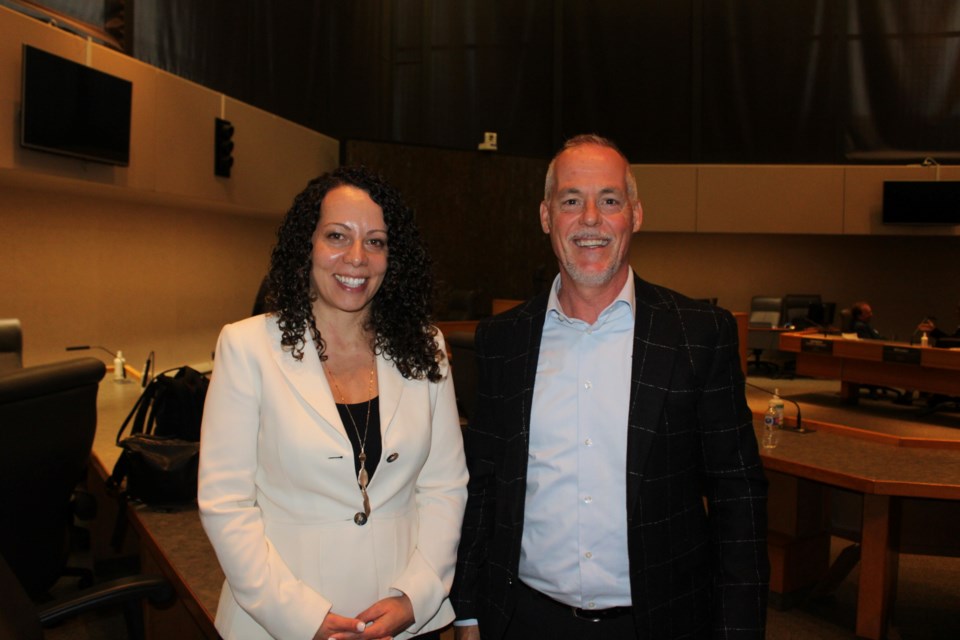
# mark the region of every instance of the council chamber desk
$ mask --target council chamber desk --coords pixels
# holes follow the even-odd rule
[[[769,499],[770,524],[771,590],[774,596],[786,595],[814,585],[828,573],[830,542],[824,507],[824,488],[834,487],[861,494],[863,502],[860,535],[860,569],[857,601],[856,636],[878,640],[887,636],[889,614],[895,599],[901,531],[923,524],[901,522],[905,518],[925,519],[918,508],[933,507],[951,514],[951,521],[956,523],[960,504],[960,441],[927,441],[883,435],[842,426],[816,425],[817,431],[803,434],[785,431],[776,449],[761,449],[761,457],[771,483]],[[955,555],[957,539],[948,539],[949,555]],[[758,440],[762,433],[762,423],[755,419]]]
[[[956,396],[960,396],[960,349],[940,349],[890,341],[850,339],[835,335],[826,335],[809,331],[785,333],[780,336],[780,350],[797,353],[796,372],[813,377],[837,379],[841,381],[841,397],[848,402],[856,402],[859,385],[876,385]]]

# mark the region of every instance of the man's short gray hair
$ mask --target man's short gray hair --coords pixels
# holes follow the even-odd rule
[[[560,150],[553,156],[547,170],[544,191],[544,200],[548,202],[556,187],[555,167],[557,159],[564,151],[576,147],[590,144],[609,148],[615,151],[624,159],[626,166],[625,179],[628,197],[632,202],[636,202],[638,197],[638,191],[635,179],[630,168],[630,163],[626,156],[612,140],[595,134],[581,134],[566,140]]]

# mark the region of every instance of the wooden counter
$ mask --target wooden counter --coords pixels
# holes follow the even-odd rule
[[[815,484],[843,488],[863,495],[863,503],[856,631],[858,637],[877,639],[886,637],[889,615],[896,587],[899,552],[897,535],[900,529],[900,499],[917,498],[960,501],[960,450],[915,446],[898,446],[898,442],[858,437],[828,430],[804,434],[784,431],[778,447],[760,450],[765,470],[788,475],[800,480],[800,484],[786,485],[772,481],[770,498],[771,528],[776,520],[792,519],[794,531],[779,535],[771,531],[772,590],[798,587],[787,574],[795,571],[803,580],[826,570],[829,537],[815,520],[822,516],[816,505],[818,497]],[[758,440],[762,434],[762,421],[755,420]]]
[[[797,353],[796,369],[798,374],[816,377],[837,379],[841,381],[841,395],[847,402],[856,402],[859,385],[875,385],[955,396],[960,394],[960,350],[925,347],[892,341],[848,339],[841,336],[810,332],[791,332],[780,335],[780,350]]]

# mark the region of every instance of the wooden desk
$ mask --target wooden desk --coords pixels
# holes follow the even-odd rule
[[[874,438],[867,439],[827,430],[806,434],[783,432],[778,448],[760,451],[765,469],[808,481],[850,490],[863,495],[860,572],[858,591],[856,631],[858,637],[880,639],[886,636],[889,615],[896,586],[899,554],[898,541],[900,500],[906,498],[927,498],[952,501],[960,501],[960,450],[913,446],[900,446]],[[783,541],[771,536],[772,577],[777,578],[797,567],[826,568],[827,556],[788,558]],[[797,499],[795,487],[776,493],[771,483],[770,513]],[[762,421],[756,419],[755,426],[759,440],[762,430]],[[815,545],[819,554],[824,549]],[[807,551],[801,546],[800,555]]]
[[[856,402],[858,385],[875,385],[960,396],[960,350],[928,348],[891,341],[846,339],[840,336],[809,332],[793,332],[780,335],[780,350],[797,353],[796,373],[815,377],[839,379],[841,383],[841,395],[847,402]]]
[[[213,624],[219,593],[224,577],[214,552],[202,528],[196,506],[192,505],[173,511],[163,511],[144,506],[132,506],[126,511],[130,529],[127,533],[127,553],[139,553],[142,571],[164,575],[174,587],[178,599],[170,606],[162,609],[146,608],[145,617],[148,638],[188,640],[219,639]],[[91,543],[95,559],[109,557],[115,553],[108,544],[117,512],[115,500],[104,490],[104,484],[121,452],[115,443],[117,431],[139,396],[141,388],[137,382],[117,383],[106,377],[100,384],[98,396],[98,424],[95,436],[89,486],[98,499],[98,515]]]

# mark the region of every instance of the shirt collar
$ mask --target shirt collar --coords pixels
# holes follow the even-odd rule
[[[625,305],[629,310],[631,317],[635,319],[635,296],[634,273],[631,267],[625,282],[617,297],[599,314],[596,324],[602,324],[615,308]],[[547,306],[547,315],[566,322],[571,323],[582,321],[567,316],[561,308],[558,295],[561,288],[561,279],[558,273],[551,286]]]

